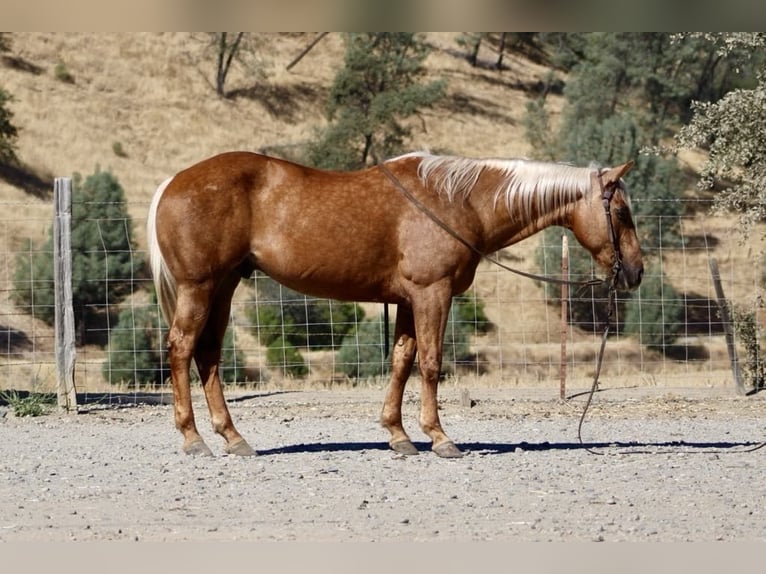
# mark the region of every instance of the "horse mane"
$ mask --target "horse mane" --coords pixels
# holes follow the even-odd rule
[[[449,201],[465,200],[475,188],[480,176],[487,170],[498,174],[496,187],[493,191],[495,205],[502,201],[513,219],[529,219],[535,213],[545,213],[584,197],[590,190],[590,174],[596,167],[578,167],[562,163],[546,162],[524,159],[498,159],[494,158],[478,159],[455,156],[439,156],[424,152],[414,152],[394,159],[417,157],[421,159],[418,169],[418,176],[425,185],[429,184]]]

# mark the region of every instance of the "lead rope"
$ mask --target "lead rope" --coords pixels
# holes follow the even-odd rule
[[[605,212],[609,234],[614,251],[615,258],[612,269],[612,275],[609,287],[606,318],[603,329],[600,348],[597,358],[596,368],[592,385],[578,423],[578,441],[590,454],[601,455],[605,454],[585,446],[582,437],[582,426],[587,412],[592,402],[593,397],[598,387],[599,378],[605,352],[605,348],[615,305],[616,289],[619,273],[622,268],[621,254],[612,223],[610,205],[614,190],[606,191],[603,184],[601,169],[597,175],[601,192],[602,202]]]

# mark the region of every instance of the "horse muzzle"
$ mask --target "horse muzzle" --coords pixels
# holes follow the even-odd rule
[[[643,277],[644,269],[643,264],[636,266],[628,266],[623,263],[617,273],[616,289],[623,291],[631,291],[637,289],[640,285]]]

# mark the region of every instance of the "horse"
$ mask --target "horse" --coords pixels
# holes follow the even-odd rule
[[[222,341],[229,319],[232,298],[238,283],[258,270],[291,289],[316,297],[397,305],[389,379],[379,423],[390,433],[389,447],[399,454],[412,455],[419,453],[402,424],[402,395],[417,354],[421,385],[419,423],[437,456],[449,458],[464,454],[443,430],[437,407],[437,391],[442,360],[442,344],[452,298],[470,288],[482,257],[523,240],[554,224],[569,229],[598,265],[611,273],[614,287],[626,290],[637,288],[643,275],[642,255],[623,178],[634,162],[606,168],[520,159],[473,158],[413,152],[355,171],[320,170],[275,157],[244,151],[231,151],[202,160],[160,183],[152,199],[147,219],[148,251],[159,307],[169,327],[167,344],[173,391],[175,427],[183,434],[183,452],[194,455],[213,455],[196,427],[190,392],[190,370],[193,360],[201,381],[213,429],[225,439],[225,453],[247,456],[257,454],[235,428],[226,403],[219,374]]]

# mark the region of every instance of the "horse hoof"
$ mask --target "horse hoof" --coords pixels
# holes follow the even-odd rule
[[[226,453],[241,456],[256,456],[257,452],[243,439],[242,439],[231,444],[227,445],[225,449]]]
[[[432,450],[440,457],[445,458],[459,458],[463,456],[463,452],[458,449],[455,444],[451,441],[447,441],[437,446],[434,446]]]
[[[410,456],[417,455],[420,453],[411,441],[406,439],[404,440],[398,441],[390,444],[390,447],[396,452],[400,454]]]
[[[213,456],[213,453],[202,439],[198,439],[184,445],[183,450],[187,455],[200,456]]]

